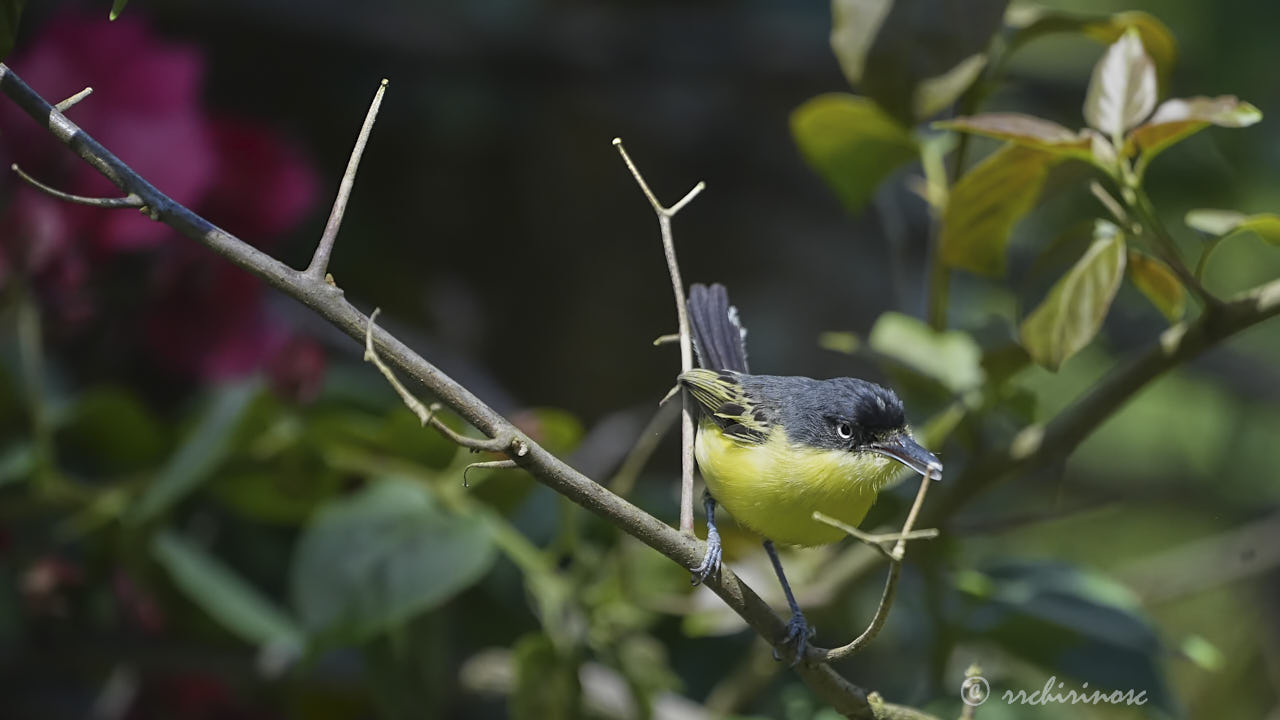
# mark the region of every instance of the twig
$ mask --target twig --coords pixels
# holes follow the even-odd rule
[[[882,596],[876,612],[868,626],[862,633],[847,644],[833,649],[812,648],[808,653],[809,657],[831,663],[838,661],[860,650],[873,640],[883,628],[895,598],[907,541],[918,537],[912,530],[922,507],[929,486],[933,482],[932,473],[924,473],[921,478],[921,482],[914,502],[909,511],[893,549],[888,555],[890,566]],[[819,513],[815,513],[815,518],[826,522]],[[933,530],[929,537],[936,537],[937,531]]]
[[[332,250],[344,216],[345,211],[353,186],[356,173],[389,81],[383,78],[372,101],[352,152],[324,230],[311,261],[304,274],[314,279],[321,279],[325,274]]]
[[[896,542],[904,538],[908,540],[933,539],[939,536],[939,531],[933,528],[913,531],[909,533],[898,532],[886,533],[867,533],[853,526],[820,512],[813,512],[813,518],[840,530],[875,550],[887,559],[892,560],[894,554],[883,546],[891,542]]]
[[[680,342],[681,336],[678,334],[668,334],[657,337],[653,342],[654,347]]]
[[[64,113],[78,103],[89,96],[93,91],[93,87],[87,87],[58,103],[54,107],[59,112]]]
[[[699,182],[679,201],[669,208],[661,205],[625,149],[620,138],[615,138],[613,142],[623,160],[653,208],[658,219],[664,252],[673,288],[676,305],[681,356],[681,372],[687,372],[693,368],[692,343],[683,284],[676,256],[670,220],[686,205],[705,189],[705,182]],[[693,522],[694,425],[692,405],[687,393],[683,393],[683,405],[681,421],[682,437],[682,466],[679,527],[681,532],[690,537],[694,536]]]
[[[75,195],[58,190],[39,181],[27,173],[15,163],[10,167],[23,181],[40,191],[55,198],[76,204],[109,209],[122,208],[142,208],[143,204],[140,198],[133,194],[116,198],[104,198]]]
[[[468,464],[463,471],[463,484],[465,488],[470,488],[469,484],[468,475],[470,471],[477,469],[515,469],[519,467],[514,460],[508,459],[500,460],[477,462]]]
[[[438,403],[427,407],[403,386],[393,372],[380,358],[374,348],[373,337],[376,316],[380,313],[380,308],[375,308],[368,318],[363,359],[375,365],[411,412],[418,418],[423,426],[431,426],[455,444],[477,451],[511,453],[518,457],[527,453],[527,447],[524,442],[510,433],[496,435],[491,438],[479,439],[459,434],[439,420],[436,415],[440,407]],[[483,465],[478,462],[475,466]]]

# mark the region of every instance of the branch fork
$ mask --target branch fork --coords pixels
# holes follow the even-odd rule
[[[683,283],[675,251],[671,219],[705,189],[705,183],[700,181],[680,200],[670,207],[662,206],[622,144],[621,138],[614,138],[613,144],[653,209],[658,219],[663,248],[673,289],[678,322],[677,336],[664,336],[655,341],[655,345],[674,340],[678,341],[681,349],[681,372],[687,372],[693,368],[693,349]],[[681,417],[682,436],[680,510],[679,529],[685,536],[694,537],[693,507],[694,439],[693,408],[687,392],[682,392],[683,402]],[[665,403],[673,394],[668,394],[659,404]]]

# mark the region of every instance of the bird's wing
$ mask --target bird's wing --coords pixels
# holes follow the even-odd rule
[[[694,369],[679,375],[679,381],[690,393],[710,419],[722,428],[723,433],[745,443],[758,444],[764,443],[771,429],[769,414],[756,399],[750,397],[739,380],[739,374],[731,371],[719,371],[704,369]]]

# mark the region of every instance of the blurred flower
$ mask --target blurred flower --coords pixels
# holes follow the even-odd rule
[[[96,93],[70,111],[77,122],[144,177],[178,201],[258,246],[271,244],[306,216],[317,194],[318,179],[301,152],[261,124],[238,117],[210,117],[200,103],[205,62],[198,48],[160,39],[139,13],[128,13],[112,24],[98,12],[91,16],[71,12],[50,20],[11,63],[44,97],[60,99],[91,85]],[[156,252],[151,283],[146,284],[142,324],[149,357],[178,374],[203,380],[220,380],[255,371],[287,344],[291,329],[266,311],[263,283],[136,212],[90,208],[54,200],[24,186],[13,192],[0,224],[0,287],[20,274],[30,280],[53,323],[65,330],[90,318],[100,307],[89,287],[92,273],[122,253]],[[0,117],[13,159],[41,180],[76,194],[113,197],[121,192],[7,102],[0,107]]]
[[[326,357],[319,343],[311,338],[296,336],[288,341],[272,358],[267,365],[267,372],[273,389],[279,396],[300,404],[306,404],[315,399],[322,388],[326,363]]]
[[[21,593],[27,607],[34,613],[62,617],[68,613],[68,602],[64,591],[83,582],[83,576],[79,567],[55,555],[47,555],[38,559],[23,573],[20,584]]]

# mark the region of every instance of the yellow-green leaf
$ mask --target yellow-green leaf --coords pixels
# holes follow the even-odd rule
[[[1186,306],[1186,290],[1174,272],[1163,262],[1155,258],[1131,249],[1128,253],[1128,274],[1134,284],[1170,322],[1177,322],[1183,317]]]
[[[1118,137],[1144,120],[1154,109],[1158,93],[1154,64],[1143,48],[1139,33],[1130,29],[1108,48],[1094,69],[1084,105],[1084,116],[1088,124],[1109,137]]]
[[[887,311],[878,318],[868,338],[868,345],[880,355],[890,358],[915,372],[933,379],[954,392],[961,393],[982,384],[984,377],[981,348],[970,334],[959,330],[937,331],[915,317]]]
[[[1046,119],[1020,113],[1001,112],[958,117],[951,120],[933,123],[933,127],[970,133],[1007,141],[1023,146],[1087,160],[1091,159],[1091,138],[1086,134],[1074,131]]]
[[[1192,228],[1212,236],[1223,237],[1241,232],[1253,232],[1269,244],[1280,245],[1280,215],[1269,213],[1246,215],[1237,211],[1205,209],[1196,209],[1188,212],[1184,222]]]
[[[830,37],[830,44],[843,72],[851,85],[856,86],[861,83],[867,54],[884,20],[893,4],[893,0],[832,0],[832,29]]]
[[[1134,129],[1126,143],[1126,153],[1131,154],[1136,150],[1141,150],[1149,159],[1169,146],[1212,124],[1220,127],[1237,128],[1250,126],[1260,121],[1263,115],[1256,107],[1233,96],[1221,96],[1213,98],[1201,97],[1169,100],[1161,104],[1149,121]]]
[[[1063,362],[1088,344],[1100,329],[1122,279],[1126,263],[1125,237],[1114,224],[1099,220],[1095,227],[1095,240],[1085,254],[1051,289],[1047,297],[1020,325],[1020,341],[1036,363],[1056,371]]]
[[[1034,204],[1049,169],[1057,159],[1050,152],[1009,143],[966,173],[953,187],[944,213],[940,239],[940,251],[943,262],[950,266],[986,275],[999,275],[1004,272],[1006,250],[1011,232],[1016,223]]]
[[[828,183],[851,212],[859,212],[872,197],[881,180],[894,170],[917,156],[918,146],[908,130],[886,114],[870,99],[849,94],[831,93],[810,99],[793,112],[791,118],[792,133],[805,159]]]
[[[909,124],[918,120],[918,110],[947,105],[968,86],[961,82],[967,74],[970,81],[977,76],[972,71],[973,56],[985,53],[994,35],[1001,29],[1008,0],[893,0],[867,52],[859,89],[883,108],[889,115]],[[932,96],[923,102],[919,93],[921,83],[947,76],[946,80],[935,82],[928,92]],[[950,99],[941,96],[943,88],[951,95]]]

